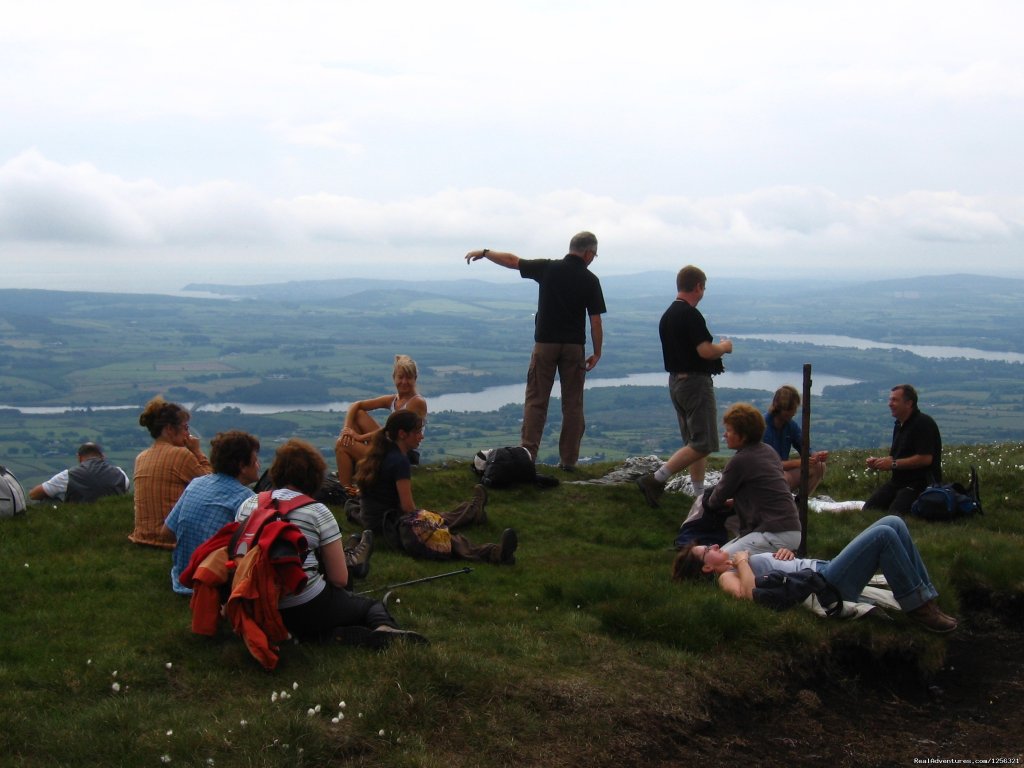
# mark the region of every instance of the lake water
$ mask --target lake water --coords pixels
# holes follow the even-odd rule
[[[452,411],[459,412],[494,411],[508,404],[523,404],[525,383],[488,387],[480,392],[443,394],[437,395],[425,392],[431,412]],[[714,378],[716,387],[751,389],[771,392],[787,382],[801,388],[802,371],[787,373],[763,371],[727,372]],[[226,407],[238,408],[240,412],[248,414],[266,414],[299,411],[345,412],[351,403],[343,401],[336,401],[319,404],[260,404],[225,402],[207,403],[193,409],[191,403],[184,404],[191,409],[201,411],[219,411]],[[616,378],[588,378],[585,389],[627,386],[655,386],[667,388],[668,374],[662,371],[632,374]],[[812,394],[820,395],[825,386],[856,383],[855,379],[823,374],[812,374]],[[63,413],[68,407],[54,406],[34,407],[0,406],[5,407],[16,407],[24,414],[48,414]],[[106,410],[137,409],[139,406],[100,406],[91,410]],[[552,393],[553,398],[560,396],[560,386],[556,380]]]
[[[744,338],[786,343],[806,343],[815,345],[863,349],[901,349],[923,357],[979,359],[1024,364],[1024,353],[1000,352],[961,347],[893,344],[839,335],[813,334],[735,334],[732,338]],[[524,403],[524,382],[487,388],[480,392],[439,394],[425,393],[433,412],[448,411],[463,412],[496,410],[505,405]],[[751,389],[772,392],[786,382],[801,389],[801,372],[752,371],[740,372],[727,372],[715,378],[716,387]],[[257,404],[225,402],[204,404],[197,410],[218,411],[226,407],[234,407],[247,414],[267,414],[294,411],[345,412],[349,406],[348,402],[339,401],[319,404]],[[667,373],[659,371],[633,374],[617,378],[588,378],[586,388],[630,386],[654,386],[667,387]],[[856,383],[855,379],[823,374],[812,374],[812,394],[820,395],[825,386]],[[14,407],[26,414],[54,414],[70,410],[65,406],[31,407],[1,406]],[[91,410],[106,410],[137,409],[137,406],[98,406]],[[560,388],[557,380],[551,396],[560,396]]]
[[[983,350],[963,347],[897,344],[880,342],[839,335],[815,334],[797,334],[735,334],[731,338],[745,338],[777,342],[804,343],[822,346],[863,349],[894,349],[905,350],[922,357],[939,359],[954,358],[975,359],[1016,363],[1024,363],[1024,354],[1018,353]]]

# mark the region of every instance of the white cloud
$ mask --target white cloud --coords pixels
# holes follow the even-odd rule
[[[923,251],[934,242],[1020,248],[1023,232],[1020,216],[1024,200],[980,198],[952,193],[915,192],[888,198],[844,198],[818,187],[763,188],[746,194],[699,198],[659,196],[630,202],[568,189],[531,197],[493,189],[454,189],[382,202],[349,196],[325,194],[269,199],[241,185],[221,182],[165,189],[152,181],[127,181],[85,165],[64,166],[30,151],[0,166],[0,239],[6,250],[27,242],[46,241],[68,248],[101,244],[116,248],[199,248],[194,263],[208,269],[211,252],[230,262],[229,252],[244,253],[253,248],[286,250],[292,263],[337,265],[338,255],[387,254],[388,259],[415,261],[424,252],[447,254],[453,260],[479,242],[523,250],[523,255],[556,255],[573,231],[590,227],[617,255],[617,263],[600,262],[615,272],[672,267],[682,253],[745,256],[751,260],[792,259],[808,253],[848,252],[881,242]],[[1008,266],[989,261],[990,272]],[[985,259],[974,259],[975,268],[985,269]],[[258,275],[259,265],[250,263],[250,275]]]
[[[0,104],[0,245],[7,254],[44,247],[53,259],[89,247],[92,271],[124,257],[119,249],[142,248],[155,260],[173,249],[174,263],[206,271],[223,258],[233,269],[276,268],[278,249],[308,270],[393,260],[435,273],[456,252],[481,242],[547,256],[579,228],[592,228],[603,240],[601,270],[675,268],[681,254],[778,274],[778,264],[829,271],[863,263],[930,270],[965,263],[993,272],[1020,268],[1007,257],[1020,252],[1024,165],[1018,138],[1024,130],[1024,49],[1018,44],[1024,5],[1010,0],[881,2],[846,4],[801,0],[666,3],[661,0],[557,0],[358,3],[347,0],[184,2],[39,0],[6,8],[0,32]]]

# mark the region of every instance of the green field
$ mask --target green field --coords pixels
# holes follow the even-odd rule
[[[931,635],[897,614],[892,620],[824,621],[800,609],[781,614],[731,599],[708,585],[669,582],[670,544],[690,499],[670,494],[657,511],[645,507],[633,485],[563,484],[551,490],[523,488],[492,492],[487,525],[466,532],[476,541],[494,540],[507,525],[520,530],[516,567],[476,566],[471,574],[400,590],[391,604],[399,621],[431,639],[427,647],[396,647],[379,654],[329,645],[287,644],[277,672],[264,673],[228,631],[213,640],[190,634],[187,602],[169,590],[169,553],[130,545],[132,499],[106,499],[94,505],[34,506],[24,518],[0,521],[0,608],[5,636],[0,651],[0,764],[14,768],[129,765],[242,766],[596,766],[683,764],[738,745],[706,741],[709,728],[744,730],[736,703],[756,713],[791,705],[797,692],[832,687],[853,698],[867,696],[867,678],[927,679],[944,665],[948,637]],[[960,525],[909,523],[947,610],[960,616],[969,637],[991,630],[994,616],[1019,628],[1024,572],[1020,557],[1024,518],[1019,486],[1024,444],[954,448],[947,459],[953,475],[978,463],[986,492],[986,516]],[[420,466],[415,472],[416,499],[428,508],[445,508],[468,496],[474,479],[466,464]],[[827,558],[874,517],[855,513],[812,516],[808,537],[810,553]],[[822,491],[838,498],[864,498],[876,479],[862,469],[864,452],[836,452]],[[383,549],[375,553],[368,588],[447,571],[458,564],[421,562]],[[990,737],[992,755],[1019,755],[1019,734],[1006,732]],[[769,745],[772,756],[809,764],[781,735]],[[863,733],[834,738],[836,753]],[[585,468],[582,478],[601,475],[611,464]]]

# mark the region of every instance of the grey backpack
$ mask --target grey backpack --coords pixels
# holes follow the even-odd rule
[[[25,513],[26,509],[26,495],[20,483],[14,474],[4,466],[0,465],[0,518],[6,518]]]

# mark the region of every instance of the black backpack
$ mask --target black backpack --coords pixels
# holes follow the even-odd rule
[[[971,477],[969,487],[965,489],[960,483],[933,485],[926,488],[911,505],[911,514],[926,520],[943,522],[983,514],[980,497],[978,474],[975,468],[971,466]]]
[[[474,462],[474,469],[480,477],[480,481],[486,488],[505,488],[519,484],[534,484],[541,488],[560,484],[556,478],[538,474],[532,457],[527,449],[521,446],[509,446],[478,452]]]
[[[783,611],[803,602],[811,594],[815,595],[828,616],[836,615],[842,611],[842,600],[837,590],[831,585],[817,572],[808,567],[788,574],[780,571],[772,571],[767,574],[756,577],[753,592],[754,602],[777,611]]]
[[[326,472],[320,488],[314,496],[314,500],[326,505],[344,505],[349,498],[343,487],[338,480],[336,472]],[[253,487],[254,492],[258,493],[275,489],[269,474],[269,469],[264,471]]]
[[[536,468],[533,460],[528,450],[521,446],[496,448],[490,451],[486,458],[481,479],[482,484],[489,488],[502,488],[521,483],[532,483],[536,477]]]

